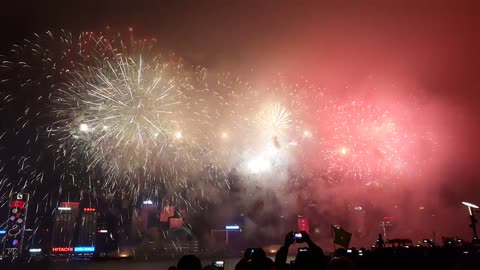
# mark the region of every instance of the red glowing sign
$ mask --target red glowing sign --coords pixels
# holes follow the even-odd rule
[[[60,205],[61,207],[65,207],[78,208],[80,203],[78,202],[61,202]]]
[[[309,225],[308,220],[307,218],[299,217],[298,220],[298,230],[300,231],[304,231],[308,233],[309,233]]]
[[[163,222],[168,222],[169,218],[169,217],[173,217],[175,213],[175,207],[173,206],[165,206],[160,214],[160,221]]]
[[[83,211],[86,212],[94,212],[97,210],[94,208],[84,208]]]
[[[25,209],[25,206],[26,202],[24,201],[16,200],[12,200],[11,203],[10,207],[13,208]]]
[[[73,252],[73,247],[53,247],[52,250],[52,252],[64,252],[62,253],[69,252]]]
[[[170,218],[169,223],[170,221],[170,229],[174,229],[179,228],[183,226],[183,222],[182,218]]]

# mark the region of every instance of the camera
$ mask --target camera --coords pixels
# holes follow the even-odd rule
[[[299,232],[295,232],[293,235],[293,240],[298,243],[303,242],[302,234]]]
[[[299,253],[304,252],[308,252],[308,248],[306,247],[301,247],[303,248],[298,248],[298,251]]]
[[[224,270],[224,261],[218,260],[212,262],[212,266],[219,270]]]

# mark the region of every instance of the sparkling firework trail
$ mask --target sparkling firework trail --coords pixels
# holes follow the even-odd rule
[[[359,99],[350,101],[344,101],[334,100],[319,107],[317,114],[322,116],[316,120],[316,125],[320,127],[319,134],[319,140],[313,148],[322,153],[322,159],[316,158],[314,163],[309,166],[317,169],[322,168],[328,178],[334,181],[354,181],[366,184],[374,183],[381,184],[394,183],[402,177],[409,177],[420,174],[428,161],[425,157],[426,148],[434,150],[436,143],[427,130],[411,125],[413,119],[420,108],[411,108],[406,112],[401,105],[394,102],[389,103],[388,109]]]
[[[264,129],[273,136],[285,136],[284,132],[289,129],[290,125],[292,121],[290,118],[290,112],[281,104],[270,104],[263,111],[258,114],[257,119],[257,123],[260,129]]]
[[[52,122],[57,120],[51,117],[51,98],[53,93],[71,79],[70,75],[87,66],[97,65],[99,59],[111,57],[119,53],[134,53],[138,50],[149,50],[155,42],[151,40],[134,41],[130,44],[123,42],[118,34],[84,32],[77,36],[64,31],[54,33],[50,31],[39,35],[35,34],[32,38],[14,46],[6,55],[0,56],[0,110],[2,114],[8,115],[3,122],[1,139],[3,144],[9,146],[1,149],[1,161],[5,164],[2,177],[9,180],[10,189],[14,190],[43,183],[46,177],[51,184],[61,182],[76,176],[85,181],[91,177],[97,177],[92,174],[86,174],[80,162],[80,157],[68,153],[61,141],[56,140],[53,133]],[[86,129],[86,125],[78,128]]]
[[[175,68],[166,64],[162,64],[155,58],[145,64],[140,54],[137,59],[129,58],[120,55],[110,60],[102,60],[98,67],[88,67],[73,74],[70,83],[65,90],[59,90],[59,94],[54,96],[53,111],[59,120],[57,130],[65,136],[59,140],[69,140],[73,138],[74,142],[66,144],[78,145],[82,152],[87,151],[92,158],[88,166],[93,168],[96,164],[114,161],[116,167],[123,167],[124,171],[131,171],[148,165],[150,157],[164,144],[183,139],[179,130],[182,125],[181,116],[182,94],[180,90],[185,82],[175,78]]]
[[[252,85],[230,74],[209,74],[206,69],[186,66],[172,55],[161,55],[156,52],[153,40],[123,42],[118,35],[83,33],[77,38],[63,31],[59,36],[48,33],[13,48],[12,54],[2,58],[1,113],[11,116],[3,127],[0,140],[22,142],[13,156],[2,150],[2,189],[21,188],[47,178],[55,180],[62,193],[67,182],[91,188],[103,187],[107,193],[118,193],[121,186],[137,197],[145,188],[150,192],[160,194],[166,190],[188,201],[207,196],[230,186],[227,175],[233,169],[239,169],[242,177],[268,179],[289,178],[293,175],[319,174],[333,182],[348,181],[364,184],[375,182],[386,184],[403,176],[413,174],[423,169],[426,158],[418,154],[422,144],[429,146],[435,143],[427,131],[410,125],[412,117],[405,117],[402,111],[416,111],[417,107],[407,109],[391,105],[389,109],[359,98],[347,101],[308,82],[289,83],[283,76],[266,85]],[[13,187],[7,174],[18,178]]]

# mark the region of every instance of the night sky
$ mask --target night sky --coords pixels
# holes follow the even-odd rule
[[[175,1],[120,1],[9,1],[0,5],[0,52],[6,51],[14,44],[36,32],[43,32],[50,29],[63,29],[74,32],[104,30],[107,26],[119,32],[133,26],[135,38],[156,37],[162,47],[183,57],[192,64],[206,66],[209,70],[218,71],[226,70],[239,73],[254,74],[257,81],[279,72],[307,78],[326,88],[338,89],[339,94],[360,95],[366,91],[378,91],[379,96],[410,92],[427,97],[423,105],[441,113],[442,120],[437,122],[443,130],[448,130],[448,141],[451,145],[446,152],[448,158],[440,174],[426,190],[434,192],[445,205],[461,208],[460,201],[469,200],[480,203],[480,158],[478,141],[480,117],[479,47],[480,3],[476,1],[383,1]],[[394,85],[391,91],[388,85]]]
[[[1,47],[5,49],[35,32],[42,32],[48,29],[64,29],[68,31],[102,31],[107,26],[122,32],[128,27],[134,27],[136,37],[157,37],[166,49],[173,50],[190,61],[212,68],[226,68],[232,70],[255,69],[262,72],[284,72],[297,73],[317,79],[327,85],[355,84],[373,76],[380,77],[386,81],[393,81],[424,89],[436,98],[448,101],[465,109],[474,109],[478,84],[476,66],[479,60],[477,31],[479,6],[475,1],[456,1],[452,3],[443,1],[394,1],[378,4],[385,1],[370,1],[366,4],[361,4],[357,1],[343,1],[341,5],[333,1],[281,1],[223,1],[75,1],[67,3],[63,1],[22,1],[14,3],[3,3],[1,11]]]

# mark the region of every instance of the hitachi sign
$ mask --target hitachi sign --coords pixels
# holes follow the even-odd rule
[[[73,252],[73,248],[71,247],[53,247],[52,250],[52,252]]]

